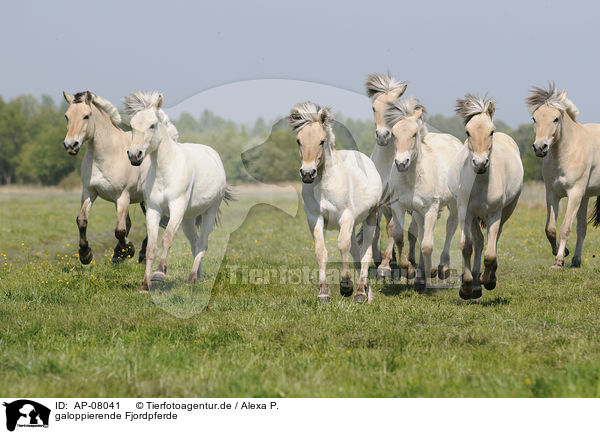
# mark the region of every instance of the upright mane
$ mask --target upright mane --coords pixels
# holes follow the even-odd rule
[[[98,109],[106,114],[110,119],[114,126],[119,127],[121,126],[122,120],[118,110],[111,102],[106,99],[94,94],[90,92],[92,96],[92,102]],[[87,98],[87,91],[79,92],[74,94],[72,103],[77,103],[86,102]]]
[[[421,110],[420,118],[422,122],[422,126],[425,127],[426,110],[423,104],[416,97],[409,96],[401,100],[400,99],[388,104],[384,116],[385,121],[388,127],[391,128],[401,120],[414,115]]]
[[[376,99],[380,95],[392,91],[399,90],[406,86],[405,83],[398,80],[393,77],[388,73],[387,75],[381,74],[373,73],[368,75],[365,85],[367,94],[372,100]]]
[[[549,82],[548,89],[534,86],[530,91],[531,95],[525,99],[528,106],[529,112],[533,115],[534,112],[543,105],[548,105],[568,114],[574,122],[579,112],[579,111],[572,101],[567,98],[566,90],[558,90],[554,82]]]
[[[310,101],[307,101],[302,103],[298,103],[292,108],[289,116],[288,117],[288,122],[293,132],[296,134],[306,125],[314,122],[319,122],[325,128],[329,130],[332,127],[334,119],[330,108],[321,106]]]
[[[164,124],[170,137],[177,142],[179,137],[178,131],[167,115],[162,109],[163,97],[159,92],[153,91],[151,92],[137,91],[123,98],[123,100],[128,116],[133,116],[139,112],[148,109],[155,109],[157,112],[158,121]]]
[[[492,118],[495,112],[495,103],[492,98],[487,97],[481,98],[475,96],[471,94],[466,94],[464,99],[458,99],[456,105],[455,110],[458,115],[462,117],[465,125],[475,116],[482,113],[487,113]]]

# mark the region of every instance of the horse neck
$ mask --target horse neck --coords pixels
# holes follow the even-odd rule
[[[92,114],[91,118],[92,122],[91,127],[93,131],[88,145],[95,159],[104,159],[103,157],[111,158],[114,154],[119,152],[127,147],[127,143],[123,139],[126,135],[126,133],[113,125],[107,115],[92,104]]]
[[[575,121],[565,112],[563,115],[563,119],[561,127],[560,137],[554,150],[559,158],[562,155],[569,156],[572,152],[571,146],[579,133],[580,135],[583,130],[583,126],[579,122]]]
[[[164,177],[173,172],[181,170],[178,159],[177,158],[182,152],[178,145],[173,140],[168,133],[165,126],[161,123],[159,123],[159,131],[161,135],[161,140],[156,150],[150,154],[151,163],[155,168],[156,172],[159,177]],[[185,159],[182,159],[183,163],[185,163]]]

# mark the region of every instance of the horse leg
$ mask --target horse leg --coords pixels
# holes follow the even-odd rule
[[[135,251],[134,247],[127,237],[131,226],[131,222],[128,211],[130,200],[128,194],[122,194],[116,202],[117,216],[117,225],[115,229],[115,237],[117,238],[118,242],[114,249],[112,260],[113,263],[117,263],[123,261],[125,258],[134,256]]]
[[[546,187],[547,191],[546,192],[547,217],[546,221],[545,230],[546,236],[551,246],[553,256],[556,256],[558,252],[558,248],[556,234],[556,222],[558,214],[559,208],[559,199],[553,192],[548,190],[548,187]]]
[[[146,236],[142,242],[142,245],[141,245],[139,254],[138,263],[144,263],[146,259],[146,250],[148,241],[148,237],[146,233]],[[146,209],[143,201],[142,203],[141,201],[140,206],[144,215],[146,214]]]
[[[569,238],[573,223],[577,212],[578,212],[583,196],[581,191],[574,188],[568,193],[567,200],[567,207],[564,219],[560,229],[560,241],[557,254],[555,260],[555,262],[552,268],[563,268],[564,263],[564,259],[566,255],[566,244]]]
[[[394,224],[391,209],[386,208],[381,210],[383,212],[387,222],[386,231],[388,238],[387,246],[380,263],[378,267],[378,271],[377,273],[379,277],[391,278],[392,275],[390,263],[393,259],[394,245],[393,230]]]
[[[372,256],[372,242],[363,242],[360,254],[360,261],[361,261],[359,282],[355,299],[356,302],[372,301],[373,298],[372,291],[369,286],[368,278],[369,266]],[[370,240],[373,238],[377,221],[375,213],[371,213],[363,223],[363,240]]]
[[[338,239],[338,247],[340,251],[342,261],[340,285],[340,294],[345,297],[352,295],[353,289],[353,282],[351,278],[351,273],[349,267],[350,258],[351,240],[354,230],[354,218],[349,210],[343,212],[339,222],[340,228]],[[363,244],[371,241],[372,233],[367,240],[363,239]]]
[[[202,278],[202,273],[201,262],[206,253],[208,246],[208,239],[215,226],[220,203],[218,203],[208,210],[202,215],[202,219],[200,227],[200,234],[196,250],[193,266],[189,277],[190,277],[193,282],[194,276],[197,278]]]
[[[157,253],[158,247],[157,245],[158,241],[159,224],[161,216],[160,211],[152,208],[148,208],[146,214],[146,222],[148,243],[147,247],[146,264],[144,277],[142,283],[142,288],[140,292],[148,292],[151,286],[151,282],[152,266]]]
[[[193,261],[192,270],[188,277],[188,282],[193,283],[197,280],[201,271],[201,260],[206,250],[206,247],[200,256],[199,252],[201,247],[200,244],[200,238],[198,234],[198,229],[196,225],[196,217],[183,219],[181,225],[184,233],[190,244],[190,246],[194,260]],[[198,256],[198,265],[196,268],[196,259]]]
[[[414,268],[411,263],[404,258],[403,253],[404,229],[405,216],[406,212],[405,208],[396,203],[392,205],[392,211],[394,224],[392,232],[400,260],[399,268],[407,270],[407,279],[414,278]]]
[[[440,256],[440,262],[438,268],[438,277],[443,280],[447,279],[449,277],[450,267],[450,249],[452,240],[458,225],[458,212],[456,202],[452,202],[448,205],[449,215],[446,224],[446,232],[444,246]]]
[[[162,281],[166,278],[167,270],[167,256],[172,245],[177,231],[182,221],[186,206],[186,201],[182,198],[169,203],[169,208],[170,218],[162,237],[162,255],[156,272],[152,276],[152,280]]]
[[[488,239],[487,246],[484,257],[484,272],[481,279],[484,286],[487,290],[493,290],[496,286],[496,277],[495,273],[497,268],[497,243],[501,230],[501,214],[491,217],[487,223],[488,233],[487,231]]]
[[[438,214],[439,207],[437,204],[428,209],[423,218],[419,217],[418,221],[421,234],[420,240],[421,250],[421,259],[422,263],[419,264],[419,268],[423,275],[417,277],[414,284],[415,290],[424,290],[427,286],[428,279],[430,278],[432,267],[432,263],[431,259],[434,245],[434,229]]]
[[[582,252],[583,244],[586,234],[587,230],[587,213],[589,198],[583,198],[581,204],[577,213],[577,225],[576,229],[577,233],[577,239],[574,256],[572,257],[571,267],[575,268],[579,268],[581,265]]]
[[[471,226],[473,223],[473,217],[470,213],[466,213],[462,219],[461,217],[461,249],[463,257],[463,270],[461,287],[459,291],[459,295],[462,299],[467,300],[471,299],[473,291],[473,276],[471,270],[472,240],[471,235]]]
[[[471,227],[471,231],[474,247],[474,254],[472,271],[473,279],[473,289],[471,297],[473,299],[479,298],[482,296],[481,279],[481,260],[484,244],[484,240],[482,232],[480,228],[479,221],[475,220]]]
[[[87,234],[87,229],[89,214],[92,206],[98,194],[87,191],[85,188],[82,193],[81,205],[80,212],[76,219],[76,223],[79,230],[79,258],[81,263],[85,265],[89,264],[93,258],[93,253],[89,245],[86,234]]]
[[[377,213],[377,225],[372,244],[373,258],[374,263],[378,268],[382,261],[381,249],[379,245],[380,233],[380,228],[381,216],[383,212],[381,208]]]
[[[320,291],[318,296],[320,303],[326,303],[331,300],[330,291],[327,282],[326,269],[328,257],[328,253],[326,248],[324,236],[324,221],[323,216],[319,216],[312,226],[312,232],[315,242],[315,252],[319,268],[319,287]],[[310,218],[309,220],[309,226],[311,225]]]
[[[414,272],[414,267],[416,264],[416,246],[418,235],[418,227],[417,223],[414,218],[411,217],[411,222],[408,229],[408,240],[409,244],[408,261],[410,265],[408,270],[412,269],[413,274]]]

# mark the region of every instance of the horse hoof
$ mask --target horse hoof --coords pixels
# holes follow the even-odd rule
[[[471,299],[471,295],[464,294],[462,289],[463,288],[459,289],[459,295],[462,300],[469,300]]]
[[[571,262],[570,268],[580,268],[581,266],[581,261],[579,258],[573,257],[572,261]]]
[[[471,299],[477,299],[481,297],[482,297],[482,291],[481,287],[477,288],[474,288],[471,295]]]
[[[356,296],[355,294],[354,301],[357,303],[363,303],[367,301],[367,297],[368,298],[366,294],[357,294]]]
[[[438,274],[438,270],[434,268],[433,267],[430,271],[430,276],[433,280]]]
[[[147,289],[140,289],[139,292],[141,294],[149,294],[149,290]]]
[[[138,263],[141,264],[145,264],[146,260],[146,256],[141,254],[141,252],[138,259]]]
[[[382,278],[391,278],[392,274],[391,272],[391,268],[378,268],[377,271],[377,277]]]
[[[551,269],[563,269],[563,265],[555,263],[551,267]]]
[[[406,276],[407,280],[411,280],[415,278],[416,274],[416,269],[412,266],[411,266],[407,269],[406,274]]]
[[[418,292],[423,292],[426,288],[426,283],[425,281],[420,279],[416,279],[414,283],[414,290]]]
[[[192,284],[196,282],[197,278],[197,274],[192,272],[193,273],[190,273],[188,277],[187,282]]]
[[[166,280],[166,274],[160,271],[155,271],[157,272],[154,272],[151,278],[151,281],[159,281],[161,282]]]
[[[486,290],[491,290],[495,289],[496,285],[496,280],[492,280],[484,284],[484,286]]]
[[[79,250],[79,256],[80,262],[84,265],[88,265],[93,259],[93,253],[92,251],[89,247],[85,250]]]
[[[345,278],[340,281],[340,294],[344,297],[349,297],[352,295],[353,291],[353,284],[352,280],[348,278]]]
[[[322,304],[326,304],[330,302],[331,300],[331,296],[327,294],[323,295],[319,295],[318,298],[320,303]]]
[[[565,258],[569,256],[569,252],[570,253],[568,248],[565,247],[564,256]]]
[[[450,270],[448,265],[441,265],[441,263],[438,267],[438,278],[442,280],[446,280],[450,275]]]

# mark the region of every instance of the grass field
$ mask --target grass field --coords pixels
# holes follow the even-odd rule
[[[404,279],[396,284],[375,283],[376,298],[371,305],[357,305],[350,299],[342,299],[336,286],[332,286],[333,301],[328,306],[317,303],[317,283],[294,283],[289,270],[315,269],[313,246],[302,211],[295,217],[266,205],[254,207],[239,229],[232,216],[242,219],[250,205],[261,199],[257,192],[241,192],[238,201],[223,209],[222,224],[213,234],[205,267],[207,279],[216,279],[211,292],[210,285],[191,287],[183,282],[192,263],[186,239],[180,233],[171,254],[169,282],[149,295],[138,294],[144,268],[135,261],[111,265],[115,216],[113,205],[99,199],[93,208],[88,231],[95,256],[94,264],[83,266],[78,263],[75,219],[79,201],[76,192],[0,190],[0,391],[3,396],[280,396],[284,397],[463,396],[485,397],[600,396],[600,336],[599,232],[589,228],[582,269],[549,270],[553,260],[542,230],[546,213],[539,203],[539,188],[528,188],[500,240],[498,287],[477,301],[463,302],[456,287],[416,294]],[[131,235],[137,249],[143,237],[143,216],[138,205],[131,210],[134,226]],[[289,209],[296,209],[297,197],[282,194],[275,199]],[[336,233],[327,233],[328,247],[332,260],[336,259]],[[227,250],[222,265],[212,254],[218,244]],[[453,266],[459,268],[458,235],[454,237]],[[279,275],[261,284],[266,268]],[[444,226],[438,223],[436,231],[439,239]],[[433,252],[437,263],[439,247]]]

